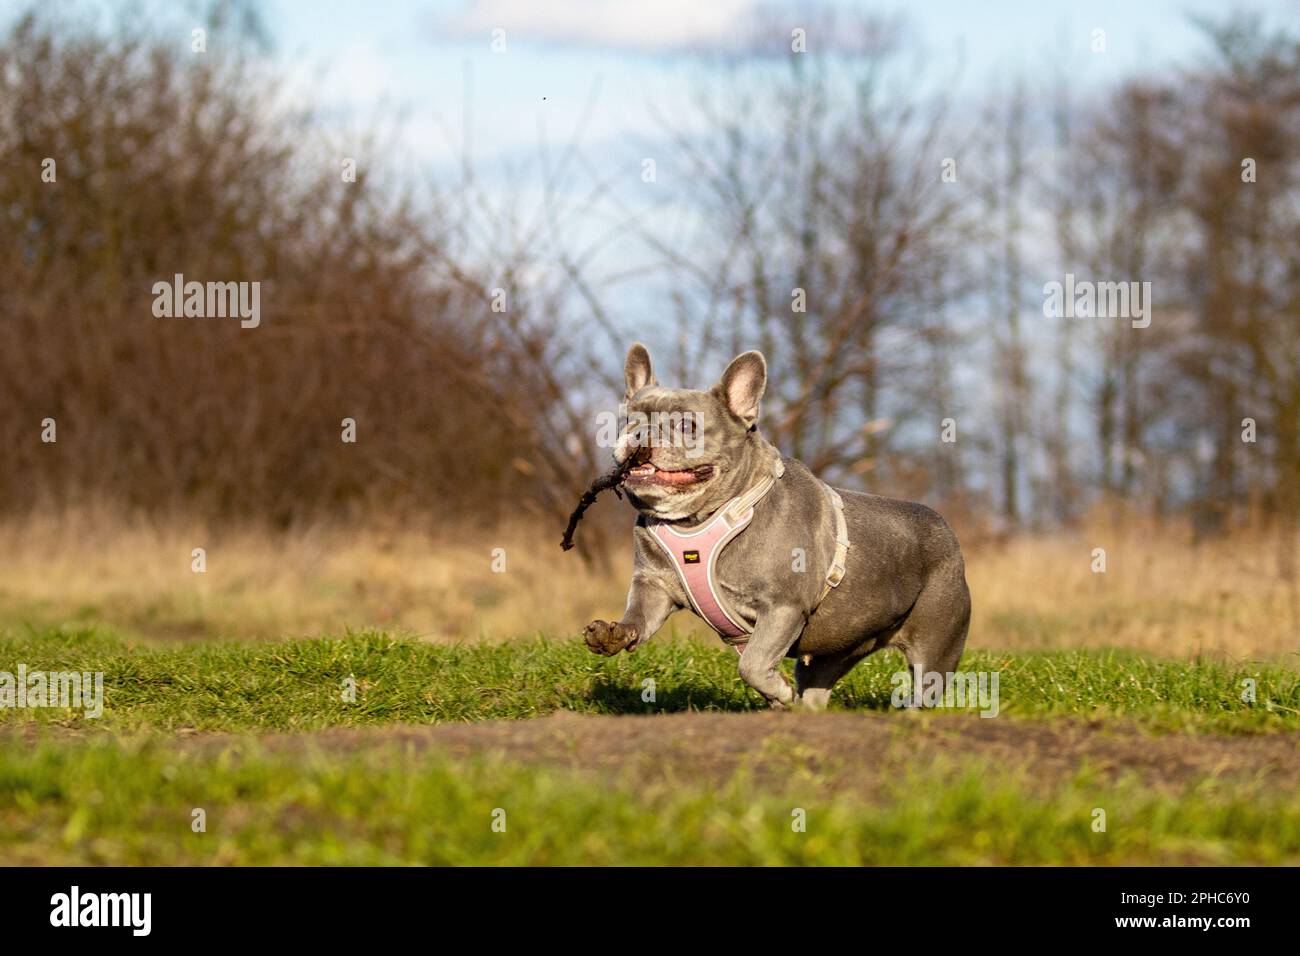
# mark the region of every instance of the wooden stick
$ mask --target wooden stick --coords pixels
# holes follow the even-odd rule
[[[574,547],[573,537],[577,526],[589,506],[594,503],[599,493],[612,487],[621,501],[622,496],[618,486],[627,472],[637,464],[639,456],[634,454],[629,456],[610,473],[595,479],[581,497],[579,504],[570,517],[560,547],[566,551]]]

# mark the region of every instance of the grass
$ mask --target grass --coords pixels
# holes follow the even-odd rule
[[[763,708],[762,700],[738,679],[734,653],[720,646],[666,639],[608,660],[590,655],[578,640],[531,639],[502,644],[430,644],[373,631],[332,639],[245,643],[223,642],[131,646],[104,629],[38,630],[0,635],[0,670],[103,672],[105,693],[103,717],[89,720],[78,709],[0,709],[0,723],[40,722],[119,732],[196,730],[238,732],[317,730],[329,727],[527,718],[564,710],[597,715],[689,710],[743,710]],[[1152,729],[1253,733],[1300,729],[1300,674],[1281,665],[1159,659],[1123,651],[975,652],[965,655],[960,669],[998,673],[1001,715],[1011,717],[1125,718]],[[894,674],[904,667],[900,654],[885,651],[865,660],[836,688],[835,707],[889,710]],[[655,681],[655,703],[644,703],[641,694],[646,680]],[[355,701],[345,700],[346,679],[356,680]],[[1256,700],[1242,699],[1246,680],[1254,681]]]
[[[817,795],[792,784],[782,792],[755,792],[742,772],[721,788],[693,781],[654,785],[627,778],[594,780],[576,773],[474,760],[457,762],[393,747],[342,756],[311,752],[266,755],[255,742],[233,743],[219,754],[178,750],[157,739],[127,743],[99,737],[93,743],[0,748],[0,858],[11,864],[712,864],[920,864],[1295,863],[1300,861],[1300,804],[1295,794],[1205,786],[1178,798],[1152,792],[1133,780],[1101,785],[1082,774],[1042,796],[1005,769],[969,765],[919,770],[868,802],[852,794]],[[1104,833],[1092,829],[1098,808],[1106,812]],[[194,831],[195,809],[204,811],[204,832]],[[797,810],[804,810],[805,831],[793,828]],[[492,829],[504,810],[505,831]]]
[[[688,773],[639,776],[632,762],[613,772],[479,756],[459,759],[391,737],[342,748],[310,732],[331,728],[538,717],[562,709],[590,714],[759,709],[762,702],[738,680],[732,651],[687,640],[667,640],[612,659],[595,658],[575,639],[446,645],[365,632],[334,639],[132,645],[104,628],[35,630],[0,635],[0,669],[103,671],[105,714],[95,721],[70,708],[0,709],[0,862],[8,864],[597,864],[1271,864],[1300,862],[1300,796],[1251,776],[1191,778],[1169,789],[1133,773],[1095,774],[1087,765],[1048,778],[983,756],[940,754],[901,774],[883,773],[871,794],[832,781],[794,751],[769,753],[707,782]],[[970,652],[962,668],[999,672],[1002,719],[1125,719],[1156,731],[1267,733],[1300,730],[1300,675],[1281,666],[1158,659],[1125,651]],[[900,657],[890,652],[870,657],[842,685],[835,707],[887,710]],[[1242,701],[1241,681],[1256,680],[1256,703]],[[228,732],[230,736],[192,739],[188,730]],[[641,700],[647,679],[655,681],[655,704]],[[355,703],[342,694],[348,676],[357,682]],[[493,830],[494,811],[505,811],[506,832]],[[1092,829],[1098,808],[1106,812],[1106,832]],[[806,815],[806,830],[791,828],[796,809]],[[261,737],[269,731],[297,732],[285,741]],[[192,829],[196,808],[204,813],[205,830]]]
[[[560,751],[514,764],[482,755],[502,728],[472,728],[472,758],[379,732],[345,747],[326,728],[522,719],[564,711],[597,715],[760,710],[764,703],[738,679],[735,657],[688,615],[675,615],[665,633],[633,655],[597,659],[573,636],[585,621],[618,613],[627,588],[624,556],[600,570],[558,553],[551,531],[457,538],[438,548],[418,529],[299,529],[281,534],[174,522],[127,522],[112,514],[74,514],[0,524],[0,670],[103,672],[106,710],[98,720],[72,708],[0,709],[0,864],[345,863],[618,864],[1300,863],[1300,798],[1277,768],[1297,737],[1215,740],[1195,734],[1295,735],[1300,729],[1297,587],[1276,573],[1277,543],[1256,533],[1194,547],[1177,530],[1112,525],[1061,537],[978,543],[965,539],[976,616],[962,669],[998,674],[1000,721],[962,720],[948,711],[882,722],[893,762],[850,760],[848,778],[809,758],[837,760],[832,734],[719,767],[713,755],[744,747],[750,719],[684,763],[654,759],[657,773],[633,777],[644,754],[611,738],[578,770]],[[888,651],[869,658],[837,687],[833,708],[887,712],[902,656]],[[1174,737],[1160,741],[1111,733],[1118,721]],[[1107,744],[1057,754],[1075,734]],[[1107,549],[1108,573],[1090,572],[1091,548]],[[207,549],[207,573],[191,573],[192,548]],[[1011,732],[980,747],[971,742],[991,726]],[[508,571],[493,574],[490,554],[505,547]],[[807,811],[806,833],[790,828],[794,808]],[[206,811],[206,832],[191,830],[193,809]],[[496,808],[507,812],[506,833],[491,829]],[[1058,736],[1045,721],[1081,722]],[[1095,810],[1106,810],[1107,831],[1093,831]],[[642,701],[647,681],[654,681],[655,703]]]

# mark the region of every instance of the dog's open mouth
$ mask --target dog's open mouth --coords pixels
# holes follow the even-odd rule
[[[662,469],[649,462],[645,462],[629,470],[624,477],[625,483],[631,485],[642,485],[653,484],[674,487],[682,487],[696,484],[711,478],[714,470],[712,465],[702,465],[694,468],[674,470]]]

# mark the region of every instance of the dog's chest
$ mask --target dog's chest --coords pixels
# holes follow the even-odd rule
[[[688,605],[724,639],[733,640],[746,636],[753,631],[754,618],[747,608],[737,605],[738,589],[728,585],[726,570],[730,563],[723,558],[726,548],[748,525],[754,515],[752,507],[739,512],[725,509],[700,526],[684,529],[661,523],[649,522],[646,526],[650,547],[665,564],[675,585],[673,591],[680,595],[679,602]]]

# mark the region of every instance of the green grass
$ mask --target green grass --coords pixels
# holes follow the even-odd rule
[[[1198,778],[1166,789],[1134,776],[1093,775],[1087,767],[1047,780],[973,757],[940,758],[897,778],[883,773],[877,793],[828,784],[793,755],[767,754],[723,780],[586,772],[481,759],[457,760],[383,739],[355,748],[332,746],[306,732],[332,727],[528,718],[562,709],[591,714],[760,709],[764,704],[737,677],[735,654],[723,648],[669,639],[608,660],[590,655],[576,639],[438,646],[371,632],[330,639],[259,643],[127,644],[108,630],[37,629],[0,635],[0,671],[103,671],[106,697],[103,718],[92,721],[75,709],[0,709],[0,741],[0,864],[935,864],[1300,863],[1300,797],[1247,779]],[[1012,719],[1124,719],[1156,731],[1267,733],[1300,730],[1300,674],[1283,666],[1163,660],[1122,652],[972,653],[961,668],[999,673],[1001,714]],[[837,690],[835,707],[887,711],[901,657],[891,652],[868,658]],[[275,744],[256,736],[265,731],[302,731],[301,739]],[[238,736],[191,742],[177,731],[226,731]],[[790,827],[795,808],[807,812],[806,833]],[[194,808],[206,811],[206,832],[191,830]],[[655,680],[656,703],[642,702],[643,681]],[[358,683],[355,703],[342,699],[347,677]],[[1241,699],[1245,679],[1256,681],[1256,702]],[[1092,830],[1096,808],[1106,810],[1106,832]],[[506,812],[506,833],[491,828],[496,808]],[[768,771],[761,788],[746,774],[750,768]],[[772,772],[785,759],[792,772]]]
[[[328,727],[524,718],[565,709],[583,713],[620,714],[686,710],[742,710],[762,708],[762,700],[738,679],[734,652],[681,640],[652,643],[633,654],[606,659],[593,656],[576,640],[531,639],[498,645],[437,646],[370,631],[341,638],[262,643],[210,643],[132,647],[105,631],[52,629],[0,636],[0,671],[71,670],[104,673],[105,709],[102,719],[90,720],[74,709],[0,709],[0,722],[51,722],[117,731],[173,731],[184,728],[212,731],[316,730]],[[998,672],[1001,715],[1017,717],[1125,718],[1152,729],[1251,733],[1300,729],[1300,673],[1279,665],[1165,660],[1119,651],[1002,653],[969,651],[960,669]],[[893,675],[904,666],[900,654],[883,652],[865,660],[836,688],[835,707],[889,710]],[[644,704],[640,694],[645,680],[655,681],[656,702]],[[343,700],[344,681],[353,676],[357,684],[355,703]],[[1243,680],[1255,681],[1256,701],[1243,700]]]
[[[476,761],[449,763],[444,758],[389,746],[369,752],[325,755],[314,751],[268,755],[250,740],[218,752],[186,750],[160,738],[124,743],[99,736],[90,742],[0,749],[0,862],[12,864],[807,864],[909,864],[1294,863],[1300,860],[1300,803],[1293,794],[1202,786],[1178,799],[1154,793],[1132,780],[1104,786],[1081,775],[1042,795],[1013,774],[982,767],[925,768],[868,801],[852,793],[822,796],[793,782],[782,792],[752,790],[742,773],[723,786],[583,777],[569,772]],[[1096,808],[1106,810],[1105,833],[1092,829]],[[191,829],[196,807],[206,813],[206,831]],[[504,810],[505,832],[493,832],[493,811]],[[804,833],[792,828],[796,808],[807,815]]]

